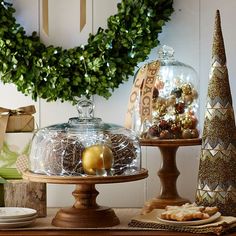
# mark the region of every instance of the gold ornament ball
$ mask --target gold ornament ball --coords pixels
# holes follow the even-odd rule
[[[84,170],[86,174],[92,175],[96,175],[97,170],[99,172],[105,169],[105,170],[109,170],[112,167],[114,159],[112,151],[107,145],[103,145],[97,144],[95,145],[93,145],[86,148],[85,149],[82,154],[82,165]]]
[[[197,127],[198,121],[197,117],[195,115],[191,115],[190,118],[192,122],[192,124],[190,128],[193,129]]]
[[[184,102],[189,105],[190,104],[193,102],[194,98],[192,95],[184,95],[183,98]]]
[[[176,97],[173,95],[171,95],[167,100],[166,102],[167,106],[174,106],[176,102]]]
[[[192,138],[198,138],[199,136],[199,131],[197,129],[193,129],[191,130]]]
[[[196,89],[194,87],[192,90],[192,95],[194,99],[197,99],[198,97],[198,93]]]
[[[163,97],[158,97],[155,102],[156,107],[158,107],[166,105],[166,99]]]
[[[184,83],[181,87],[181,88],[183,92],[183,94],[187,95],[191,95],[192,93],[192,88],[191,84],[187,83],[185,85]]]
[[[192,120],[190,116],[187,115],[182,119],[181,123],[183,128],[186,129],[193,127],[192,126]]]
[[[182,132],[182,138],[185,139],[191,139],[192,138],[192,134],[190,129],[184,129]]]
[[[165,130],[161,131],[160,135],[160,139],[169,139],[170,137],[170,132],[168,130]]]

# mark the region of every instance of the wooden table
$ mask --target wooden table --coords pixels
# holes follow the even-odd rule
[[[15,236],[15,235],[20,236],[43,236],[41,235],[48,236],[70,236],[75,235],[80,236],[95,236],[93,235],[100,236],[136,236],[143,235],[152,236],[167,235],[188,236],[202,236],[205,234],[199,234],[187,233],[179,232],[159,231],[151,231],[141,230],[137,231],[137,230],[132,231],[122,230],[70,230],[64,230],[56,231],[48,230],[28,231],[21,230],[15,231],[11,231],[3,230],[5,231],[0,231],[0,236],[10,235]],[[236,233],[227,233],[227,235],[236,235]],[[216,235],[214,234],[206,234],[209,235]]]
[[[164,235],[177,236],[204,236],[204,234],[196,234],[180,232],[161,231],[153,229],[147,229],[139,228],[141,229],[136,228],[128,227],[128,224],[132,218],[137,216],[141,212],[141,208],[120,208],[114,209],[121,222],[120,225],[106,228],[82,229],[83,228],[77,229],[68,229],[56,227],[50,224],[55,214],[58,210],[58,208],[47,208],[47,217],[37,219],[35,223],[27,228],[22,228],[6,230],[0,229],[0,236],[8,235],[9,236],[54,236],[58,235],[59,236],[71,236],[75,235],[82,236],[94,236],[92,235],[101,236],[135,236],[135,235],[139,236],[143,235],[144,236],[160,236]],[[236,233],[229,234],[223,234],[226,235],[231,235],[236,236]]]
[[[137,231],[117,230],[118,231],[112,230],[114,231],[106,230],[66,230],[54,231],[50,230],[28,231],[21,231],[23,230],[15,231],[11,231],[4,230],[0,231],[0,236],[7,236],[5,235],[12,236],[64,236],[71,236],[75,235],[80,236],[129,236],[167,236],[165,235],[174,236],[193,236],[216,235],[214,234],[198,234],[178,232],[160,231],[151,231],[141,230]],[[236,233],[227,233],[229,234],[224,234],[224,236],[236,236]]]
[[[177,190],[176,183],[178,177],[180,173],[177,167],[176,162],[176,152],[180,146],[193,146],[202,144],[200,138],[195,139],[168,139],[164,140],[156,139],[140,139],[141,146],[153,146],[159,148],[162,156],[162,166],[158,173],[161,183],[161,191],[159,196],[155,198],[148,201],[145,205],[146,211],[149,211],[154,208],[165,208],[166,205],[181,205],[190,201],[181,197],[180,197]]]

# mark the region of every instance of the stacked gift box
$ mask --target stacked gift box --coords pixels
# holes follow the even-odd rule
[[[31,142],[35,129],[35,122],[33,114],[36,112],[34,106],[30,105],[31,106],[21,107],[13,110],[0,107],[0,178],[0,202],[1,206],[14,206],[36,208],[39,216],[46,216],[46,184],[42,183],[34,183],[22,179],[22,172],[27,169]]]

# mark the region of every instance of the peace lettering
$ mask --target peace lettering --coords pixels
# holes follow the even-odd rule
[[[152,100],[153,86],[155,80],[155,76],[147,76],[142,93],[142,98],[141,102],[142,110],[141,108],[142,116],[143,117],[149,117],[151,114],[151,104]]]

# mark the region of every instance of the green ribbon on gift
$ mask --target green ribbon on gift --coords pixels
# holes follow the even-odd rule
[[[22,179],[22,175],[18,172],[16,168],[0,168],[0,184],[3,183],[5,183],[7,179]]]
[[[6,131],[9,116],[16,115],[31,115],[35,113],[36,111],[35,106],[33,105],[28,105],[30,106],[20,107],[16,109],[11,109],[0,107],[0,151],[2,148],[4,139],[4,135]]]

